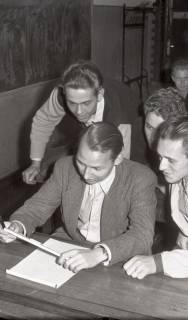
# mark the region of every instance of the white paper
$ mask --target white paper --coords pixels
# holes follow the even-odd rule
[[[6,273],[12,275],[19,277],[39,283],[50,286],[54,288],[58,288],[64,283],[70,279],[75,273],[72,272],[64,268],[56,263],[56,257],[45,252],[39,249],[37,249],[13,267],[10,269],[6,269]],[[71,250],[76,249],[86,249],[83,247],[67,243],[50,238],[44,244],[48,247],[55,250],[56,252],[60,253]]]

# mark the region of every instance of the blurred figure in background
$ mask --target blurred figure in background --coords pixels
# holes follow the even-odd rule
[[[178,59],[172,64],[171,71],[171,78],[175,85],[175,86],[180,94],[182,96],[186,103],[187,111],[188,109],[188,60],[184,59]]]

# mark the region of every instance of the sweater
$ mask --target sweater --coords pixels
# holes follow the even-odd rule
[[[56,126],[58,126],[60,132],[64,131],[70,140],[70,144],[76,144],[79,133],[83,126],[72,116],[67,107],[65,97],[60,94],[60,89],[56,86],[51,92],[50,96],[40,109],[36,113],[33,119],[32,124],[31,135],[30,133],[31,142],[30,159],[42,159],[44,155],[47,144]],[[103,121],[112,123],[119,127],[121,132],[122,124],[130,125],[132,123],[136,116],[138,106],[138,102],[130,88],[126,85],[114,80],[106,79],[104,87],[104,106]],[[127,141],[128,148],[130,149],[130,128],[127,128],[126,133],[128,134]]]

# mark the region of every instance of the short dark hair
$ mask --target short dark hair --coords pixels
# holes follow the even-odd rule
[[[171,67],[171,75],[173,75],[174,74],[176,70],[183,70],[188,69],[188,60],[186,59],[179,59],[175,61],[174,61]]]
[[[165,121],[159,125],[156,136],[156,140],[163,139],[169,139],[174,141],[177,140],[182,140],[182,144],[185,151],[186,156],[188,157],[188,113],[186,113],[186,114],[175,117],[173,116],[169,118]]]
[[[149,112],[153,112],[157,115],[162,117],[165,121],[169,116],[174,115],[178,115],[186,112],[186,108],[185,103],[183,99],[176,88],[170,87],[166,88],[163,88],[156,91],[145,101],[144,106],[144,112],[146,116]]]
[[[116,158],[120,153],[123,147],[123,138],[121,133],[117,127],[113,124],[105,122],[97,122],[92,124],[88,127],[83,130],[80,136],[80,142],[83,137],[86,137],[86,141],[90,149],[95,151],[106,152],[110,150],[111,154],[112,160],[115,160]]]
[[[81,89],[91,88],[95,90],[96,95],[103,86],[103,78],[102,74],[98,68],[93,62],[85,60],[80,60],[73,64],[72,64],[66,69],[61,77],[60,84],[60,86],[66,89],[66,88]]]

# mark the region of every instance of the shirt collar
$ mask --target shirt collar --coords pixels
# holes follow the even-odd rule
[[[177,182],[169,184],[171,186],[176,185],[180,187],[183,186],[184,186],[186,189],[188,185],[188,181],[187,177],[185,177],[183,178]]]
[[[87,126],[92,125],[90,124],[94,122],[98,122],[102,121],[103,117],[104,107],[104,96],[97,104],[97,106],[96,113],[91,116],[87,122],[86,125]]]
[[[114,180],[116,172],[116,168],[117,167],[113,166],[112,170],[108,176],[102,181],[99,183],[98,183],[100,186],[103,192],[106,194],[109,190]]]

